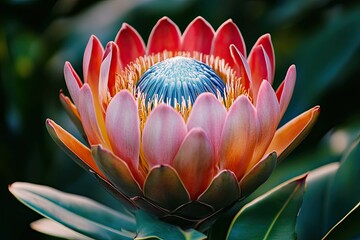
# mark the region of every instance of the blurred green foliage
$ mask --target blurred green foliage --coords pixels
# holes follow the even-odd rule
[[[321,113],[318,122],[306,140],[279,166],[269,184],[279,183],[292,177],[330,162],[339,161],[340,154],[360,132],[360,67],[360,2],[355,0],[286,0],[279,1],[251,0],[246,1],[226,0],[177,0],[95,1],[47,0],[40,1],[13,0],[0,2],[0,167],[1,231],[3,239],[50,239],[30,229],[29,223],[39,218],[37,214],[29,210],[8,193],[7,185],[15,181],[25,181],[47,185],[66,191],[91,197],[99,201],[116,208],[116,201],[102,189],[95,179],[83,171],[60,150],[47,134],[44,123],[46,118],[50,117],[72,133],[78,134],[61,107],[58,98],[59,89],[65,88],[62,71],[64,62],[68,60],[73,64],[78,73],[81,73],[82,55],[91,33],[97,35],[104,45],[114,38],[122,23],[127,22],[138,30],[146,42],[151,29],[159,18],[166,15],[176,22],[182,31],[196,16],[201,15],[216,28],[230,17],[238,25],[243,35],[249,51],[258,37],[267,32],[271,33],[276,55],[276,67],[275,86],[284,78],[287,69],[293,62],[297,67],[297,83],[292,101],[284,117],[283,123],[314,105],[321,104]]]

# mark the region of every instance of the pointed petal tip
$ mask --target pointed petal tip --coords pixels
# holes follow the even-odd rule
[[[54,125],[55,123],[52,119],[48,118],[45,120],[45,124],[47,129],[51,136],[52,134],[53,132],[54,134],[55,128],[54,130]]]
[[[171,19],[167,17],[162,17],[164,18],[159,19],[155,26],[153,28],[148,39],[147,50],[148,54],[157,53],[164,51],[179,51],[181,48],[181,33],[179,28]]]

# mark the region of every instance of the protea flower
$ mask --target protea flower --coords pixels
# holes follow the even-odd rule
[[[109,42],[104,49],[95,35],[91,37],[85,50],[83,62],[83,82],[68,62],[64,63],[64,73],[66,82],[72,101],[61,92],[60,98],[70,116],[85,137],[87,144],[82,143],[51,120],[47,120],[48,130],[57,143],[61,146],[82,166],[96,175],[105,186],[133,208],[145,209],[163,220],[185,227],[197,227],[202,223],[252,192],[269,177],[277,162],[287,154],[305,135],[317,118],[319,107],[315,107],[305,112],[278,129],[279,123],[291,99],[296,77],[295,65],[290,66],[284,80],[275,92],[272,86],[275,68],[275,57],[270,35],[266,34],[260,37],[254,45],[248,56],[242,35],[232,20],[226,21],[215,31],[207,21],[200,17],[193,20],[182,35],[177,25],[165,16],[157,22],[150,35],[147,46],[135,29],[124,23],[113,42]]]

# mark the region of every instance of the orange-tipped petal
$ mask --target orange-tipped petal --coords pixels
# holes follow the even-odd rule
[[[181,115],[177,112],[170,106],[163,104],[161,104],[152,111],[147,120],[144,127],[143,132],[142,140],[143,152],[146,160],[150,168],[156,165],[167,164],[171,164],[187,132],[186,126],[184,121]]]
[[[71,97],[75,104],[76,105],[78,105],[79,97],[79,91],[83,84],[75,71],[72,66],[69,62],[66,62],[64,66],[64,76],[67,87],[68,90]]]
[[[228,169],[235,173],[238,180],[244,175],[255,148],[257,132],[256,117],[256,110],[252,104],[246,96],[243,95],[237,98],[230,108],[224,124],[224,126],[221,138],[220,153],[221,158],[220,163],[220,169]]]
[[[91,169],[102,177],[106,179],[106,178],[99,168],[97,166],[93,158],[92,157],[90,149],[84,145],[69,133],[50,119],[46,119],[46,126],[49,133],[55,142],[70,156],[73,160],[87,171]]]
[[[264,80],[261,85],[259,91],[256,108],[257,112],[258,124],[258,139],[256,145],[256,150],[254,154],[248,169],[255,165],[261,158],[264,154],[270,143],[274,135],[280,120],[280,109],[279,104],[274,91],[272,87],[268,81]]]
[[[106,47],[104,55],[104,59],[101,65],[100,69],[99,92],[99,100],[104,112],[106,111],[105,107],[107,106],[108,98],[108,93],[109,91],[112,97],[116,92],[115,86],[115,82],[117,75],[120,71],[121,67],[119,56],[119,50],[117,46],[114,42],[109,42]]]
[[[182,144],[174,160],[173,165],[189,193],[192,200],[195,200],[207,187],[214,175],[214,166],[215,162],[213,149],[211,143],[206,134],[201,128],[194,128],[189,131]],[[194,181],[194,177],[197,179]]]
[[[139,34],[134,28],[129,25],[125,23],[123,23],[115,39],[115,42],[118,46],[120,50],[120,58],[123,68],[127,65],[132,61],[141,56],[145,55],[145,45],[143,40]]]
[[[257,97],[260,86],[263,80],[267,80],[268,82],[271,77],[271,67],[269,59],[262,45],[261,45],[254,48],[249,56],[248,61],[251,71],[252,83],[251,87],[252,91],[252,96],[255,101],[257,100]]]
[[[277,90],[276,93],[280,106],[280,119],[281,119],[285,112],[288,106],[292,96],[295,85],[296,79],[296,69],[295,65],[291,65],[288,70],[285,78]]]
[[[103,117],[98,118],[95,109],[93,96],[89,85],[86,82],[81,89],[79,95],[79,103],[78,110],[80,114],[82,124],[90,145],[104,144],[105,142],[100,126],[99,121],[104,121]],[[104,126],[104,122],[102,125]]]
[[[98,166],[116,188],[130,198],[136,196],[142,196],[142,192],[138,182],[135,179],[134,175],[139,176],[138,172],[132,172],[128,166],[124,161],[113,154],[108,150],[104,148],[100,145],[98,145],[92,148],[92,154]],[[139,183],[142,184],[142,181]]]
[[[69,97],[65,96],[61,91],[59,97],[61,103],[71,120],[75,125],[79,131],[83,136],[85,136],[84,131],[82,127],[82,122],[81,124],[80,116],[75,105],[72,102]]]
[[[149,37],[148,44],[148,54],[157,53],[167,50],[168,51],[179,51],[181,48],[181,33],[177,25],[167,17],[162,17],[157,23],[154,27]]]
[[[230,45],[234,44],[236,48],[240,51],[242,55],[246,57],[246,47],[242,36],[240,31],[234,22],[230,18],[220,26],[216,32],[214,38],[212,45],[212,53],[214,56],[218,56],[226,61],[232,67],[234,67],[234,63],[231,56],[229,49]]]
[[[320,112],[320,106],[316,106],[305,112],[293,119],[277,130],[265,154],[265,155],[270,152],[275,151],[279,157],[279,161],[281,160],[291,152],[306,136],[316,121]]]
[[[114,96],[107,109],[106,116],[106,126],[109,139],[113,150],[116,155],[122,159],[133,169],[138,169],[139,156],[140,148],[140,134],[139,121],[138,110],[137,105],[134,98],[131,93],[127,90],[122,90]]]
[[[273,47],[270,34],[265,34],[259,38],[254,45],[252,50],[249,55],[249,56],[253,54],[251,53],[256,46],[260,46],[261,45],[264,49],[269,59],[270,63],[271,75],[270,79],[266,79],[272,84],[274,78],[275,70],[275,56]]]
[[[234,62],[236,67],[235,68],[237,72],[237,76],[240,77],[242,86],[247,90],[251,87],[251,71],[246,59],[233,44],[231,45],[230,46],[230,53]]]
[[[211,93],[202,93],[196,100],[193,106],[189,117],[187,123],[188,130],[191,130],[192,128],[199,127],[203,129],[207,134],[211,142],[214,149],[214,153],[216,164],[219,160],[219,149],[222,129],[227,114],[226,109],[222,103]]]
[[[206,54],[210,54],[212,43],[213,38],[215,33],[213,28],[212,27],[205,19],[201,17],[197,17],[190,23],[184,32],[182,40],[182,50],[185,51],[191,52],[196,51]]]
[[[98,93],[99,78],[100,68],[103,56],[104,51],[103,47],[100,42],[96,36],[92,35],[90,38],[85,50],[83,60],[83,68],[84,82],[89,84],[94,93]]]

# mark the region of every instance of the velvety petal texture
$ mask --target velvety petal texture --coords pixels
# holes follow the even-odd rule
[[[130,165],[135,171],[138,167],[138,161],[140,149],[140,134],[139,121],[138,110],[137,105],[133,97],[127,90],[123,90],[116,94],[110,103],[107,109],[106,114],[106,127],[109,138],[110,143],[114,153]]]
[[[173,164],[190,195],[193,200],[202,193],[208,185],[213,176],[214,168],[214,152],[211,143],[206,134],[202,129],[198,128],[192,128],[187,135],[184,140],[174,160]],[[194,182],[194,176],[198,179]]]
[[[256,109],[246,96],[240,96],[234,103],[229,110],[224,124],[224,128],[221,136],[220,149],[220,157],[221,155],[220,166],[221,169],[228,169],[234,172],[239,180],[244,175],[245,171],[248,166],[253,154],[253,150],[257,140],[257,122]]]
[[[171,164],[187,132],[186,126],[184,121],[180,114],[171,107],[165,104],[161,104],[152,111],[146,122],[143,130],[143,134],[142,143],[143,147],[144,155],[150,167],[161,164]]]
[[[230,18],[216,30],[202,17],[194,18],[183,31],[168,17],[162,17],[153,28],[146,45],[138,32],[127,23],[123,23],[114,40],[103,46],[96,36],[91,36],[84,51],[83,64],[83,74],[79,76],[68,61],[64,66],[64,78],[70,97],[61,91],[60,99],[66,111],[84,138],[81,142],[50,119],[46,123],[48,131],[57,144],[82,167],[91,173],[121,201],[134,208],[145,209],[159,218],[184,228],[192,228],[206,225],[234,203],[250,194],[270,177],[276,165],[297,146],[313,126],[319,114],[319,106],[306,111],[278,129],[278,125],[291,100],[296,80],[296,66],[291,64],[281,84],[277,88],[273,87],[275,72],[275,54],[270,34],[261,35],[248,53],[240,30]]]
[[[220,156],[219,150],[220,146],[221,135],[223,127],[227,112],[223,104],[212,94],[208,93],[203,93],[205,94],[200,95],[194,105],[191,113],[187,122],[187,127],[190,131],[192,128],[199,127],[204,130],[212,144],[214,153],[215,162],[218,163]]]

